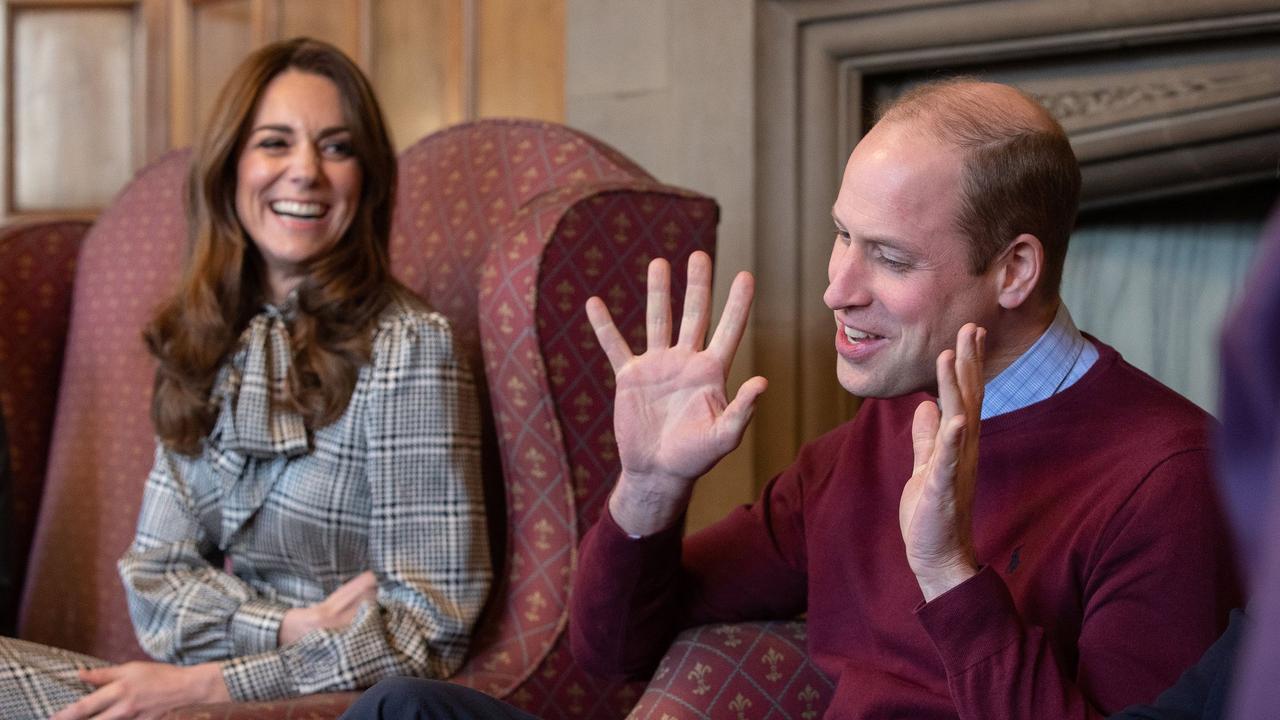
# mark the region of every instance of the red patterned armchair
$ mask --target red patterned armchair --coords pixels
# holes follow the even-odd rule
[[[680,634],[660,663],[642,697],[628,716],[629,720],[716,720],[720,718],[749,718],[763,720],[815,720],[823,714],[834,691],[834,683],[810,662],[807,652],[806,624],[802,621],[774,621],[711,625],[692,628]]]
[[[648,259],[661,254],[681,266],[693,249],[713,250],[719,210],[713,200],[659,184],[639,167],[598,140],[548,123],[488,120],[462,125],[431,135],[402,154],[392,253],[397,275],[450,318],[487,391],[486,477],[503,534],[495,544],[503,569],[467,664],[456,678],[547,718],[621,718],[639,699],[644,686],[606,681],[586,675],[572,663],[564,631],[578,538],[599,513],[618,466],[611,431],[612,374],[581,309],[587,297],[597,293],[609,303],[624,334],[639,343],[643,333],[644,283]],[[114,563],[131,539],[153,443],[148,413],[153,366],[140,341],[140,330],[178,273],[185,233],[181,199],[188,154],[177,150],[143,170],[88,230],[83,222],[26,226],[0,236],[0,398],[12,441],[20,547],[30,547],[18,633],[21,637],[118,661],[139,657]],[[279,703],[253,703],[184,709],[172,717],[336,717],[354,695],[332,694]]]

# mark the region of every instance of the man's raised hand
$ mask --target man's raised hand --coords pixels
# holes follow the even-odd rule
[[[610,512],[623,531],[640,536],[670,527],[685,509],[695,480],[740,443],[758,397],[768,385],[763,377],[754,377],[745,382],[731,402],[727,399],[726,380],[745,328],[753,295],[753,277],[744,271],[735,276],[723,314],[709,344],[703,347],[710,322],[712,261],[704,252],[694,252],[690,258],[683,314],[677,343],[671,344],[670,264],[659,258],[649,264],[646,315],[647,350],[635,356],[616,327],[604,302],[594,296],[586,302],[587,315],[616,375],[614,425],[622,471],[609,503]]]
[[[975,574],[977,569],[972,533],[972,509],[975,495],[981,410],[984,390],[983,363],[985,331],[970,322],[958,331],[955,350],[945,350],[937,360],[939,402],[926,401],[917,407],[912,426],[914,470],[904,489],[900,503],[900,523],[909,564],[916,577],[926,601],[930,601]]]

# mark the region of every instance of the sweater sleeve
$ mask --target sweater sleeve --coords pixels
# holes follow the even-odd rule
[[[1229,628],[1202,657],[1198,663],[1183,674],[1175,685],[1164,691],[1152,705],[1134,705],[1110,717],[1109,720],[1195,720],[1223,717],[1235,660],[1242,639],[1248,627],[1248,617],[1243,610],[1233,610]]]
[[[208,561],[217,553],[216,543],[205,533],[198,519],[199,513],[175,457],[158,441],[154,465],[147,479],[135,539],[118,564],[137,638],[149,655],[158,660],[186,664],[263,651],[276,646],[279,624],[289,606],[261,597],[250,585]]]
[[[286,646],[225,661],[221,673],[234,700],[250,700],[367,687],[388,676],[448,677],[461,665],[491,580],[480,475],[478,406],[471,377],[457,359],[450,334],[443,324],[403,321],[377,337],[364,423],[368,446],[366,464],[371,503],[369,511],[369,563],[378,580],[377,604],[364,606],[349,625],[340,629],[319,629]]]
[[[632,538],[619,528],[607,509],[582,541],[571,606],[570,644],[576,661],[596,674],[644,676],[652,671],[680,629],[697,624],[795,616],[804,610],[806,592],[801,485],[798,471],[794,467],[771,481],[755,504],[738,508],[718,523],[681,541],[679,525],[651,536]]]
[[[1044,720],[1098,718],[1134,702],[1151,699],[1170,684],[1217,638],[1228,611],[1238,600],[1228,538],[1208,472],[1207,450],[1177,453],[1156,467],[1108,522],[1102,537],[1089,544],[1081,591],[1082,623],[1075,648],[1053,647],[1044,629],[1024,622],[1004,582],[992,568],[986,566],[976,576],[917,609],[917,617],[939,652],[959,715],[967,719],[1039,718]]]

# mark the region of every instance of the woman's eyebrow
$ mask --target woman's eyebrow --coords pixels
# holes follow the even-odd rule
[[[273,131],[292,134],[293,130],[290,126],[279,124],[263,124],[253,128],[251,132],[254,133],[261,131]]]
[[[261,131],[271,131],[292,134],[294,131],[291,126],[282,124],[265,124],[254,127],[251,131],[252,134]],[[351,131],[348,127],[344,125],[342,126],[333,126],[322,129],[317,133],[317,137],[325,137],[331,135]]]

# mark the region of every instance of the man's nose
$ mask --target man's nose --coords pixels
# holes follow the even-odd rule
[[[866,260],[856,247],[851,246],[834,255],[829,265],[829,283],[823,297],[825,304],[832,310],[849,307],[859,307],[869,305],[871,301],[868,278],[869,269]]]

